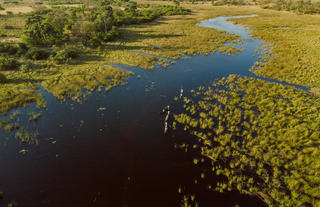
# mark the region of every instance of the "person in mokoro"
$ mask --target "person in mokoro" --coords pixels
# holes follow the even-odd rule
[[[166,121],[165,123],[164,130],[164,134],[166,134],[168,130],[168,125]]]
[[[182,98],[183,94],[183,88],[181,86],[180,95],[180,100]]]
[[[167,122],[169,118],[170,114],[170,111],[168,111],[166,117],[165,118],[165,122]]]
[[[160,112],[160,116],[161,115],[170,110],[170,106],[168,104],[167,106],[163,108]]]

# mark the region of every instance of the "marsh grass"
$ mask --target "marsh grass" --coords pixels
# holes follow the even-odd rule
[[[14,108],[21,107],[21,106],[25,107],[30,103],[35,103],[40,107],[41,107],[45,106],[45,102],[42,96],[37,90],[30,88],[25,88],[25,86],[23,83],[22,85],[18,84],[19,85],[7,83],[5,84],[1,84],[0,87],[0,113],[4,114],[5,113]]]
[[[313,95],[320,97],[320,88],[311,88],[310,91]]]
[[[30,130],[24,127],[19,125],[20,118],[20,113],[19,111],[15,111],[10,114],[8,118],[4,118],[0,119],[0,129],[2,129],[7,132],[11,134],[16,138],[19,139],[20,142],[24,144],[38,144],[38,139],[39,132],[35,130]],[[29,114],[29,118],[30,122],[31,120],[36,121],[41,115],[41,113],[37,113],[33,112]]]
[[[13,40],[16,41],[21,35],[22,34],[25,20],[25,17],[22,15],[13,15],[9,16],[5,15],[0,15],[0,35],[2,36],[0,41],[3,42],[9,42]],[[10,29],[5,29],[9,27]]]
[[[301,85],[309,87],[320,87],[320,81],[320,52],[319,48],[320,44],[320,15],[299,15],[287,12],[265,11],[256,11],[260,16],[253,18],[249,18],[237,19],[231,20],[237,23],[248,25],[252,31],[253,36],[266,41],[270,50],[262,56],[262,61],[258,62],[252,70],[255,74],[266,77],[288,82],[289,83]],[[277,29],[278,28],[287,27],[292,29],[281,30]]]
[[[235,190],[260,197],[270,206],[295,206],[310,205],[315,206],[319,205],[319,181],[317,173],[319,170],[320,109],[319,99],[304,91],[291,87],[256,79],[230,75],[227,79],[224,78],[208,87],[194,90],[192,98],[184,97],[184,113],[173,115],[180,127],[195,135],[199,140],[202,155],[211,161],[213,174],[223,176],[228,180],[219,182],[214,189],[221,192]]]
[[[37,138],[39,134],[39,132],[37,131],[30,131],[22,127],[18,129],[15,133],[15,138],[19,139],[22,143],[27,144],[38,144],[38,140]]]
[[[72,98],[75,100],[80,100],[85,97],[88,93],[92,92],[96,89],[104,87],[106,91],[111,89],[113,87],[125,84],[125,82],[133,73],[125,70],[108,65],[104,66],[99,64],[89,64],[85,65],[82,65],[82,67],[76,66],[63,66],[60,72],[53,77],[47,80],[42,82],[42,87],[51,93],[57,98],[63,100],[67,98]],[[86,92],[85,94],[84,89]]]
[[[202,18],[197,14],[190,15],[163,17],[151,23],[147,24],[124,27],[121,30],[122,37],[116,42],[108,44],[106,58],[112,62],[134,66],[138,66],[147,69],[153,69],[156,62],[158,61],[162,63],[159,58],[149,56],[135,53],[132,52],[140,52],[162,57],[175,59],[183,57],[183,54],[192,55],[215,53],[218,48],[224,49],[223,46],[226,43],[239,43],[238,36],[228,34],[225,32],[197,26],[196,25]],[[234,50],[230,50],[227,52],[235,52]]]

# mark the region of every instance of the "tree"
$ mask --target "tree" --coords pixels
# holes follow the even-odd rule
[[[104,6],[106,7],[102,7],[98,12],[94,21],[96,29],[99,32],[107,33],[109,29],[111,29],[114,21],[112,7],[108,6]]]
[[[74,37],[84,45],[87,46],[89,46],[89,41],[94,38],[95,34],[95,27],[94,23],[87,20],[79,20],[73,25],[72,29],[72,33]]]
[[[64,41],[65,40],[64,31],[64,27],[54,24],[57,22],[51,22],[51,23],[48,21],[43,17],[37,14],[32,14],[27,18],[25,28],[25,41],[32,44],[37,45],[51,45],[58,44]]]
[[[126,4],[125,11],[135,13],[137,9],[137,3],[133,1],[130,1]]]

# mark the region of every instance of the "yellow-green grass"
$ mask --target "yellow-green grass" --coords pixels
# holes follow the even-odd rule
[[[320,57],[320,15],[298,15],[293,13],[272,11],[257,10],[256,13],[260,15],[254,18],[236,19],[232,21],[250,26],[253,36],[266,41],[265,46],[271,49],[263,55],[262,60],[252,69],[256,74],[261,76],[268,77],[295,84],[297,84],[309,87],[320,87],[320,59],[317,57]],[[287,27],[289,29],[281,29]]]
[[[84,95],[81,89],[85,89],[87,92],[91,92],[95,89],[105,87],[109,89],[115,86],[124,84],[126,79],[132,74],[132,72],[111,66],[104,66],[105,62],[101,60],[90,57],[82,56],[80,60],[72,62],[70,65],[55,65],[48,63],[45,61],[37,61],[41,64],[48,67],[28,72],[23,72],[19,71],[15,72],[11,71],[4,71],[3,73],[6,77],[8,81],[4,84],[0,84],[0,113],[6,113],[11,109],[20,106],[25,106],[31,102],[37,102],[39,106],[44,106],[44,101],[41,94],[36,90],[41,86],[59,99],[73,98],[78,100]]]
[[[91,63],[89,64],[85,64],[80,67],[68,66],[63,66],[60,72],[55,74],[54,76],[47,80],[42,82],[42,86],[56,97],[59,99],[63,99],[72,97],[75,100],[79,100],[86,94],[83,94],[82,89],[84,89],[89,93],[97,89],[101,91],[104,86],[106,91],[107,91],[113,87],[125,84],[127,79],[134,73],[128,71],[108,65],[107,66],[97,63]]]
[[[20,5],[16,6],[5,7],[4,6],[5,10],[0,11],[0,14],[4,15],[5,14],[8,12],[12,12],[14,14],[23,13],[27,13],[32,11],[36,9],[35,7],[29,6],[25,6]]]
[[[310,91],[313,95],[320,97],[320,88],[313,87],[315,88],[311,88]]]
[[[23,30],[25,21],[25,17],[21,15],[7,15],[3,16],[0,16],[0,35],[4,35],[6,36],[2,36],[0,40],[1,42],[8,41],[19,41],[20,36],[21,37]]]
[[[237,43],[239,38],[235,35],[229,35],[224,32],[197,26],[196,25],[200,20],[205,19],[202,12],[196,12],[190,15],[163,17],[149,24],[134,25],[121,28],[122,37],[117,41],[108,44],[107,47],[106,59],[109,61],[134,66],[138,66],[145,68],[152,69],[157,59],[152,57],[133,53],[136,52],[142,52],[163,57],[176,59],[182,57],[181,53],[189,55],[204,54],[214,53],[218,48],[223,46],[224,43],[230,42]]]

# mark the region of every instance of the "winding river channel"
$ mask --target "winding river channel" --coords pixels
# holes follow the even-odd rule
[[[15,200],[21,206],[48,206],[52,207],[61,206],[88,206],[92,207],[105,206],[115,207],[120,206],[179,206],[183,195],[194,195],[201,207],[208,206],[265,206],[259,199],[233,192],[223,194],[208,190],[207,183],[214,184],[218,178],[209,174],[203,182],[200,177],[202,169],[193,164],[193,159],[199,152],[193,151],[186,153],[181,149],[174,148],[175,144],[187,143],[191,144],[197,141],[191,136],[184,132],[170,131],[167,136],[163,135],[163,117],[159,116],[160,109],[167,104],[174,106],[173,98],[177,96],[182,86],[187,95],[191,89],[203,85],[207,85],[214,80],[234,74],[257,77],[247,70],[257,61],[256,49],[262,47],[262,41],[250,37],[250,31],[245,27],[225,20],[232,17],[220,17],[201,22],[197,25],[226,31],[240,35],[243,40],[243,52],[235,55],[225,55],[218,52],[211,55],[200,55],[188,57],[179,60],[174,64],[165,69],[158,67],[153,71],[149,71],[121,65],[120,67],[133,71],[135,75],[130,78],[127,85],[116,87],[107,93],[95,91],[81,103],[76,103],[70,100],[63,102],[57,101],[55,97],[43,91],[47,105],[46,109],[37,109],[33,103],[26,108],[20,108],[20,124],[26,126],[30,129],[39,131],[38,145],[23,145],[2,130],[0,134],[0,191],[4,191],[4,199],[0,202],[0,206]],[[41,111],[42,115],[36,123],[28,121],[28,115],[29,111]],[[23,149],[27,150],[25,154],[18,152]],[[177,191],[181,187],[181,194]]]

